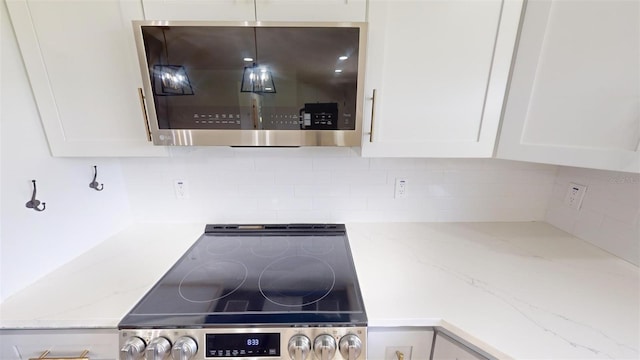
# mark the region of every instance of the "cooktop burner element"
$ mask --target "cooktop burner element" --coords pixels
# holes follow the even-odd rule
[[[198,266],[186,274],[179,284],[178,291],[181,297],[185,300],[192,302],[210,302],[218,300],[233,293],[246,281],[248,269],[244,264],[232,261],[213,261],[208,263]]]
[[[303,255],[294,255],[277,260],[267,266],[260,275],[259,282],[260,291],[266,299],[278,305],[289,307],[297,307],[301,308],[318,302],[330,294],[334,287],[336,278],[333,268],[325,262],[317,258]],[[299,269],[306,269],[300,272]]]
[[[335,354],[336,360],[344,353],[346,360],[356,359],[365,348],[366,338],[366,316],[344,225],[330,224],[295,224],[291,225],[207,225],[204,233],[162,278],[120,322],[121,359],[142,359],[139,354],[146,353],[146,360],[168,360],[170,351],[174,359],[249,358],[254,359],[311,359],[316,354]]]

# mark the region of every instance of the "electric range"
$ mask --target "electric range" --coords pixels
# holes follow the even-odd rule
[[[207,225],[204,233],[194,244],[119,323],[120,353],[121,360],[164,360],[245,359],[290,359],[353,360],[366,358],[366,333],[367,319],[345,228],[342,224],[272,224],[268,225]]]

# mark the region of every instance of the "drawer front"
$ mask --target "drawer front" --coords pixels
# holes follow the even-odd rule
[[[79,329],[77,330],[0,330],[0,359],[7,360],[27,360],[40,357],[45,351],[49,351],[48,357],[78,357],[87,349],[87,357],[92,360],[116,360],[118,356],[118,334],[116,329]]]

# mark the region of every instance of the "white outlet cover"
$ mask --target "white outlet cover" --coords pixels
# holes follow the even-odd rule
[[[174,187],[175,195],[177,199],[185,199],[189,198],[189,193],[188,184],[186,180],[177,179],[179,180],[174,180]]]
[[[569,183],[565,197],[564,202],[568,207],[578,211],[581,207],[582,202],[588,186],[574,183]]]
[[[395,189],[394,198],[406,198],[407,194],[408,180],[404,178],[396,178],[395,183]]]

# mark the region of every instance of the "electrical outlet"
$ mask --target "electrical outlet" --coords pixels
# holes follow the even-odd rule
[[[180,199],[184,199],[189,198],[188,185],[187,181],[185,180],[175,180],[174,183],[174,187],[176,198]]]
[[[385,350],[385,356],[384,360],[410,360],[413,346],[388,346]]]
[[[407,179],[401,178],[396,178],[395,183],[395,191],[394,198],[406,198],[407,196],[407,191],[408,183]]]
[[[565,196],[564,203],[570,208],[575,210],[579,210],[588,186],[574,183],[570,183]]]

